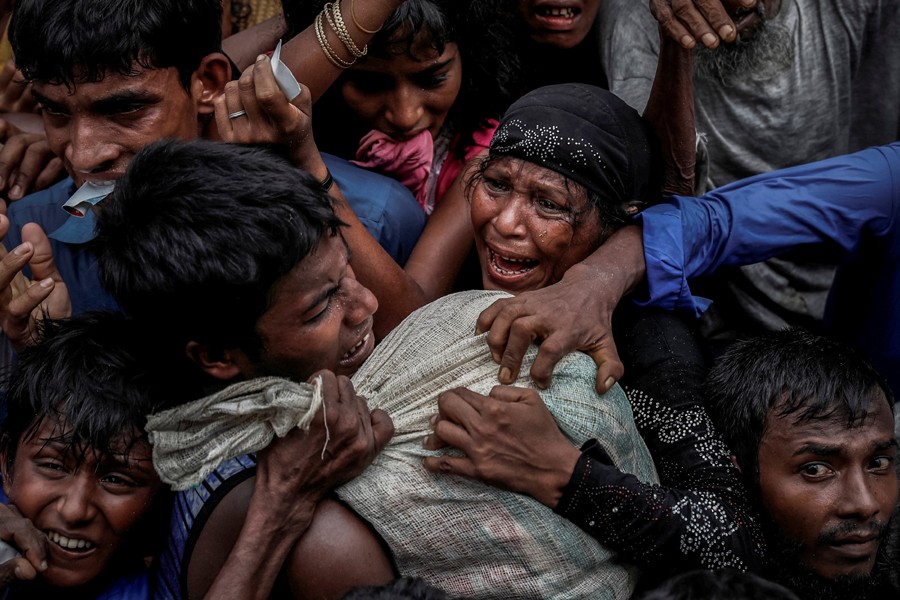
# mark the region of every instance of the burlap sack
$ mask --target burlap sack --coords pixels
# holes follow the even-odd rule
[[[472,480],[427,472],[423,466],[422,438],[430,432],[429,420],[437,411],[437,396],[447,389],[463,386],[486,395],[495,384],[498,367],[492,360],[483,336],[474,335],[476,317],[503,293],[469,292],[448,296],[415,312],[383,341],[353,379],[356,390],[368,399],[370,406],[385,409],[393,419],[396,433],[389,444],[364,473],[338,490],[339,495],[386,539],[401,574],[419,576],[455,595],[477,598],[592,599],[626,599],[633,590],[636,571],[615,561],[615,557],[590,536],[530,497],[503,491]],[[198,483],[222,461],[264,448],[276,434],[282,436],[293,426],[307,426],[321,403],[321,395],[314,386],[273,378],[238,383],[213,396],[149,417],[148,426],[154,446],[154,463],[163,478],[182,489]],[[539,392],[561,428],[576,446],[596,437],[617,466],[650,484],[658,482],[649,454],[634,425],[629,402],[618,385],[601,397],[594,392],[595,364],[584,354],[571,354],[556,367],[551,388]],[[537,350],[531,348],[521,371],[527,374]],[[534,387],[526,374],[515,385]]]
[[[437,395],[448,389],[461,386],[486,395],[495,384],[498,367],[491,359],[484,337],[474,334],[478,314],[503,294],[495,292],[467,292],[446,297],[415,312],[382,342],[352,380],[357,391],[368,398],[371,408],[382,408],[392,416],[396,433],[389,445],[363,474],[338,490],[339,495],[386,539],[402,575],[418,575],[453,594],[482,598],[627,599],[633,591],[635,571],[615,561],[615,557],[588,534],[529,497],[492,488],[476,481],[424,471],[421,460],[430,453],[421,447],[422,438],[430,432],[429,420],[436,412]],[[619,387],[600,397],[594,390],[596,366],[585,354],[572,354],[557,366],[550,389],[539,392],[563,431],[577,445],[597,437],[617,466],[651,484],[658,481],[648,451],[635,428],[628,399]],[[533,346],[521,371],[527,374],[536,352]],[[534,387],[527,375],[515,385]]]

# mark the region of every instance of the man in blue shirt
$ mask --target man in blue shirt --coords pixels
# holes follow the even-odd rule
[[[62,207],[67,198],[85,183],[103,187],[115,182],[136,152],[156,139],[171,138],[219,137],[214,119],[215,103],[232,77],[230,61],[221,51],[221,3],[217,0],[200,0],[149,4],[136,1],[25,0],[18,3],[9,31],[18,66],[33,85],[33,94],[40,103],[49,146],[62,159],[70,179],[11,205],[7,218],[0,219],[0,233],[9,228],[5,244],[11,255],[0,266],[0,326],[13,345],[25,345],[32,338],[31,312],[42,303],[55,318],[93,308],[114,308],[111,298],[99,287],[92,252],[85,246],[93,237],[93,218],[88,209],[82,217],[69,216]],[[349,203],[359,214],[359,222],[350,210],[342,215],[356,227],[366,226],[398,262],[406,259],[425,221],[412,196],[398,183],[378,175],[362,172],[330,156],[324,163],[334,169],[334,178],[349,192]],[[29,264],[25,273],[41,284],[31,285],[16,274]],[[101,201],[103,194],[95,194],[91,204]],[[308,101],[308,90],[300,101]]]

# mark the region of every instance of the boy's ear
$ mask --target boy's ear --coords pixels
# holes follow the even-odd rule
[[[213,349],[207,344],[191,341],[185,347],[186,355],[209,375],[217,379],[225,381],[231,380],[243,374],[243,364],[245,358],[240,351],[229,349],[221,350]]]
[[[217,97],[224,93],[225,85],[232,80],[231,63],[223,53],[218,52],[206,55],[201,61],[200,65],[191,77],[191,92],[197,103],[198,115],[212,115],[214,111],[214,102]]]

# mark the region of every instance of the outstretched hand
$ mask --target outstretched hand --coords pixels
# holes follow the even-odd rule
[[[445,392],[438,398],[439,416],[433,423],[434,433],[426,438],[424,447],[433,450],[449,445],[464,451],[463,457],[447,455],[427,457],[424,466],[429,470],[478,479],[499,487],[530,495],[551,508],[556,506],[580,456],[580,452],[562,433],[537,392],[532,389],[502,386],[495,386],[488,397],[463,388]]]
[[[40,572],[47,570],[47,537],[33,525],[30,520],[22,516],[14,506],[6,506],[0,505],[0,539],[15,547],[22,555],[0,564],[0,591],[18,580],[33,580]]]
[[[23,242],[10,253],[0,250],[2,257],[0,261],[0,328],[16,349],[20,351],[35,341],[36,321],[46,316],[56,319],[71,316],[71,304],[67,288],[55,264],[49,239],[39,225],[30,222],[21,229]],[[9,227],[9,220],[0,214],[0,238],[5,237]],[[21,273],[26,264],[30,265],[34,281],[29,280]]]
[[[512,384],[518,376],[524,355],[532,341],[541,345],[530,372],[532,378],[539,387],[549,386],[554,366],[567,354],[574,351],[581,351],[591,356],[597,365],[596,390],[602,394],[609,390],[624,373],[611,332],[612,313],[623,296],[640,282],[645,272],[641,227],[630,225],[617,231],[588,258],[569,269],[558,283],[538,290],[523,293],[511,298],[499,300],[482,312],[477,321],[477,331],[488,331],[487,340],[494,360],[500,364],[498,379],[502,384]]]
[[[685,48],[693,48],[699,42],[709,48],[716,48],[721,41],[732,42],[736,36],[735,24],[729,15],[729,8],[733,15],[737,10],[751,8],[757,4],[758,0],[650,0],[650,9],[665,34],[677,41]]]
[[[305,528],[309,518],[309,509],[334,488],[352,479],[364,470],[384,447],[393,435],[393,424],[387,413],[379,409],[369,411],[366,400],[356,394],[349,379],[343,376],[335,376],[331,371],[322,371],[312,376],[322,378],[323,406],[312,422],[308,432],[297,428],[283,438],[276,438],[269,447],[258,453],[257,477],[254,496],[261,492],[266,496],[265,509],[276,513],[275,506],[284,510],[286,519],[295,517],[298,527]]]

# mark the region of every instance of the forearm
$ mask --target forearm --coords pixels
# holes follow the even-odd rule
[[[629,225],[617,231],[611,236],[596,250],[584,260],[570,268],[563,276],[562,282],[578,281],[595,289],[605,297],[613,297],[619,300],[632,290],[643,280],[646,270],[641,229],[639,226]]]
[[[370,233],[356,215],[335,182],[329,191],[334,201],[335,212],[342,221],[348,225],[342,233],[351,251],[351,265],[358,280],[375,295],[380,304],[375,316],[374,332],[378,341],[386,335],[409,314],[429,301],[421,286],[397,264]],[[314,143],[304,143],[302,151],[292,156],[292,162],[321,181],[327,175],[327,168]]]
[[[744,570],[758,566],[761,552],[753,518],[731,504],[731,498],[704,491],[681,490],[646,484],[608,464],[585,454],[579,462],[563,497],[555,511],[580,527],[628,561],[640,567],[659,571],[661,564],[665,564],[669,574],[697,568],[715,568],[728,567]]]
[[[238,67],[242,71],[247,67],[253,64],[259,54],[264,54],[273,50],[286,31],[286,24],[283,16],[279,14],[259,24],[229,36],[222,41],[222,48],[225,53]]]
[[[343,71],[327,58],[318,40],[314,23],[298,34],[285,45],[282,54],[282,59],[294,74],[297,79],[309,87],[314,102],[321,96]],[[370,41],[373,35],[362,30],[357,23],[370,31],[378,30],[390,14],[401,4],[403,0],[353,0],[341,0],[340,6],[345,26],[357,47],[361,48]],[[353,58],[344,46],[342,41],[325,21],[322,28],[328,43],[338,56],[348,61]],[[351,5],[353,12],[351,16]]]
[[[690,195],[694,190],[696,146],[695,119],[693,92],[693,51],[683,49],[678,43],[661,32],[660,51],[655,78],[648,103],[643,115],[654,129],[659,142],[664,166],[662,196],[677,194]],[[647,199],[655,203],[657,198]]]

